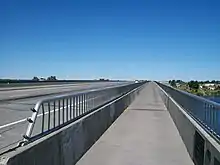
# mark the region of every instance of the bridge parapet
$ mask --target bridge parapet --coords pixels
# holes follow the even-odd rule
[[[166,106],[169,111],[172,118],[185,144],[190,156],[196,165],[219,165],[220,163],[220,118],[220,105],[216,103],[194,95],[178,90],[166,85],[157,82],[159,88],[158,89],[163,100]]]

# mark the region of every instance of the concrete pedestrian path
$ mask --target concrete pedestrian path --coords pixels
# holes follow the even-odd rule
[[[149,83],[142,91],[141,93],[137,98],[125,111],[111,126],[102,136],[87,152],[78,162],[77,165],[193,165],[176,127],[175,126],[170,115],[162,101],[158,93],[157,85],[153,83]]]

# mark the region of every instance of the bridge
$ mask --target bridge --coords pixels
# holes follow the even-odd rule
[[[26,107],[22,107],[16,106],[16,100],[19,101],[19,97],[14,94],[12,99],[8,99],[7,95],[1,95],[3,103],[10,101],[14,104],[13,109],[28,110],[23,113],[18,112],[4,113],[8,116],[1,116],[1,121],[4,125],[0,127],[2,137],[8,137],[3,140],[1,138],[2,152],[0,159],[0,164],[5,165],[25,164],[48,165],[70,165],[75,164],[79,165],[90,164],[123,164],[182,165],[220,165],[220,105],[211,101],[190,94],[173,88],[164,84],[156,82],[139,82],[141,83],[123,82],[125,83],[95,84],[87,84],[84,88],[75,86],[65,87],[61,86],[61,88],[68,88],[63,90],[56,86],[46,90],[49,93],[40,94],[35,91],[40,89],[32,89],[37,96],[30,99],[26,92],[22,95],[30,104]],[[7,125],[7,117],[12,121],[18,120]],[[1,107],[1,112],[6,111],[6,108]],[[27,120],[21,119],[30,116]],[[14,93],[17,90],[11,89]],[[6,93],[11,91],[7,89]]]

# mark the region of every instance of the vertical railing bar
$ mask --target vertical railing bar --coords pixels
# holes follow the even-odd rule
[[[211,105],[209,105],[209,128],[211,125]]]
[[[82,114],[84,114],[84,94],[82,94]]]
[[[62,121],[63,125],[65,121],[65,112],[64,114],[65,107],[65,103],[64,99],[62,100],[63,104],[62,114],[63,122]]]
[[[80,105],[80,115],[82,115],[82,93],[80,96],[80,103],[79,101]]]
[[[54,115],[53,120],[54,118],[53,122],[54,120],[54,129],[56,126],[56,122],[55,124],[56,120],[56,101],[54,99]]]
[[[84,94],[84,113],[86,113],[86,94]]]
[[[76,117],[80,116],[79,115],[79,108],[78,103],[79,97],[78,99],[79,96],[77,94],[76,99]]]
[[[50,102],[48,102],[48,130],[50,130],[50,110],[51,110],[50,106]]]
[[[43,134],[44,130],[44,122],[45,116],[44,103],[42,105],[42,131],[41,131]]]
[[[58,112],[58,124],[60,127],[60,99],[58,102],[58,109],[59,107]]]
[[[87,98],[87,106],[86,110],[88,113],[89,109],[90,97],[90,93],[88,93]]]
[[[70,121],[72,118],[72,97],[70,97]]]
[[[74,95],[72,99],[73,105],[73,119],[74,119],[76,115],[75,114],[75,97]]]
[[[88,97],[88,93],[86,93],[85,96],[85,112],[87,112],[87,102],[88,98],[86,97]]]
[[[81,111],[80,112],[82,116],[83,113],[83,94],[81,94],[80,99],[80,107]]]
[[[89,99],[90,93],[88,93],[87,95],[87,99],[86,103],[87,101],[87,106],[86,111],[88,112],[89,111],[89,107],[90,97]]]
[[[85,94],[83,94],[83,103],[82,101],[83,109],[83,115],[85,112]]]
[[[66,121],[68,121],[68,108],[69,110],[68,98],[66,98]]]

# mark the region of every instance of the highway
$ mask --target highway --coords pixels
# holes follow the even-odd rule
[[[31,116],[32,112],[30,109],[34,107],[37,102],[42,99],[63,94],[70,93],[75,93],[83,91],[89,91],[94,90],[126,84],[125,82],[94,82],[92,83],[84,83],[56,85],[35,86],[27,87],[20,87],[0,88],[0,153],[8,149],[13,145],[17,144],[22,139],[22,135],[24,135],[28,122],[25,122],[27,117]]]
[[[59,94],[77,90],[103,87],[111,85],[119,84],[118,83],[114,83],[110,82],[106,83],[101,82],[103,83],[84,83],[72,84],[54,85],[27,87],[20,87],[4,88],[0,88],[0,101],[6,101],[11,100],[28,98],[32,97],[49,95],[54,94]]]

